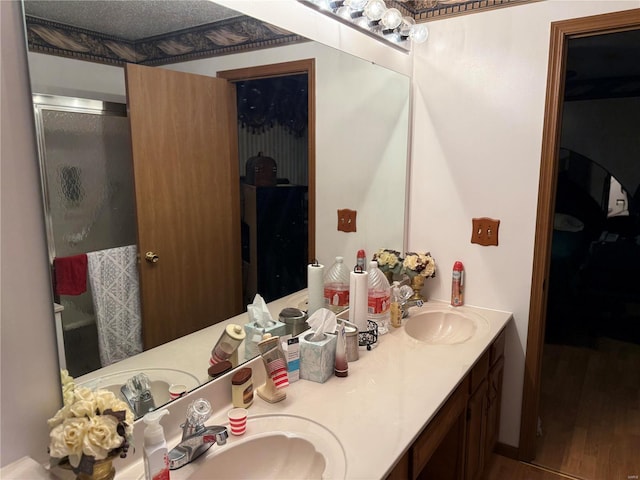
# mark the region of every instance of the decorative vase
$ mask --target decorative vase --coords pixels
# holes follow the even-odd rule
[[[424,285],[425,277],[421,275],[416,275],[411,278],[411,287],[415,293],[408,300],[417,300],[426,301],[425,297],[420,293]]]
[[[393,284],[393,280],[394,274],[392,271],[385,271],[383,272],[390,286],[391,285]]]
[[[114,480],[116,472],[112,462],[115,457],[114,456],[110,456],[106,458],[101,460],[96,460],[93,467],[93,474],[90,475],[83,472],[81,472],[76,476],[76,480]]]

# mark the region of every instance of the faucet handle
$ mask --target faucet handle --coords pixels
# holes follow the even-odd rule
[[[200,398],[195,400],[188,406],[187,411],[187,423],[195,427],[203,425],[206,420],[210,417],[212,413],[212,409],[211,405],[205,398]]]

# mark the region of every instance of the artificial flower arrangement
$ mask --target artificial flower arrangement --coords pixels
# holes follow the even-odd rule
[[[403,260],[400,252],[392,249],[380,249],[373,255],[373,260],[377,262],[379,269],[385,273],[390,272],[396,274],[402,273],[403,264]]]
[[[93,391],[89,388],[77,386],[66,370],[61,370],[64,406],[48,422],[50,429],[49,453],[51,457],[62,460],[58,463],[63,466],[68,462],[75,473],[93,474],[94,465],[97,461],[118,455],[122,458],[126,457],[133,431],[134,416],[126,403],[116,397],[115,393],[105,390]]]
[[[435,277],[436,273],[436,268],[435,261],[429,252],[423,253],[407,252],[403,261],[403,270],[408,276],[412,278],[417,276],[421,276],[427,278]]]

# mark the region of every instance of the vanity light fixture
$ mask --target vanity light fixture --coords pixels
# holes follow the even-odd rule
[[[411,43],[422,43],[426,41],[428,36],[428,30],[424,24],[417,24],[411,16],[403,16],[397,8],[388,8],[383,0],[298,0],[302,3],[336,19],[341,22],[355,27],[372,36],[409,51]]]

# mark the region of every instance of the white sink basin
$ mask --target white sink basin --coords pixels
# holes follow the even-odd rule
[[[214,478],[227,479],[267,480],[272,479],[344,479],[346,474],[346,457],[342,445],[335,435],[323,426],[313,421],[293,415],[250,415],[247,421],[247,430],[245,434],[237,437],[230,435],[225,446],[215,445],[202,457],[178,470],[171,472],[172,480],[210,479]]]
[[[82,382],[79,386],[84,386],[93,389],[102,389],[112,391],[119,398],[124,399],[120,389],[131,377],[140,373],[144,373],[149,377],[152,396],[153,396],[156,407],[160,407],[170,401],[169,388],[171,384],[184,384],[189,391],[201,385],[196,376],[181,370],[165,368],[145,368],[147,369],[124,370]]]
[[[410,315],[405,325],[405,330],[408,335],[419,341],[436,345],[451,345],[463,343],[488,333],[489,327],[488,321],[481,316],[474,312],[458,310],[462,307],[450,308],[424,309],[415,309],[410,311]]]

